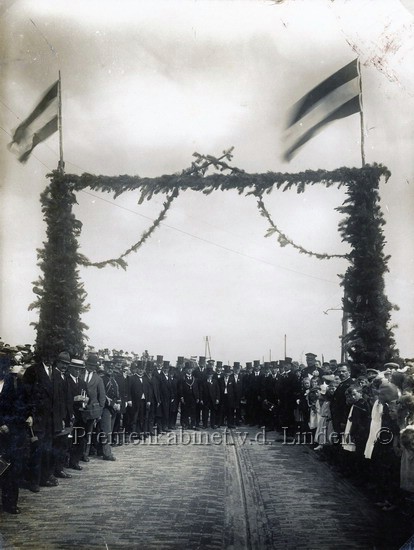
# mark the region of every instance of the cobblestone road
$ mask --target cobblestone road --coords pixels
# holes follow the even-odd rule
[[[319,462],[312,451],[302,446],[290,446],[274,442],[274,434],[267,434],[268,445],[263,444],[263,437],[256,432],[237,436],[219,434],[206,445],[206,432],[178,432],[159,438],[159,444],[124,445],[115,449],[118,462],[106,462],[93,457],[81,472],[71,471],[73,479],[62,480],[59,487],[42,489],[37,495],[22,489],[19,506],[24,510],[20,516],[0,515],[1,549],[72,549],[223,549],[326,549],[397,550],[408,537],[397,516],[384,518],[361,492],[339,477],[324,463]]]

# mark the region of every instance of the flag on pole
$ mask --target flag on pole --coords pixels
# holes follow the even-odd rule
[[[58,91],[59,81],[56,81],[47,91],[30,115],[18,126],[13,135],[11,143],[8,144],[9,149],[16,154],[20,162],[25,163],[29,157],[34,148],[58,130]]]
[[[314,88],[293,106],[290,116],[285,136],[285,149],[283,159],[289,162],[299,148],[308,141],[325,126],[334,120],[347,117],[362,111],[360,77],[358,60],[355,59]]]

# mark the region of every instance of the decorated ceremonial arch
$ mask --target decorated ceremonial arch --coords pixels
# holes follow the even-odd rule
[[[42,209],[47,228],[47,239],[38,255],[42,275],[33,287],[37,298],[29,309],[39,308],[39,320],[35,324],[37,332],[36,347],[45,357],[53,357],[64,348],[74,355],[82,354],[85,346],[87,326],[82,322],[81,316],[89,307],[86,303],[86,292],[79,276],[79,266],[102,268],[109,266],[127,268],[126,258],[142,246],[165,218],[172,203],[179,195],[187,190],[197,191],[205,194],[236,189],[239,194],[256,196],[259,213],[270,223],[266,237],[276,237],[281,246],[293,246],[298,252],[312,256],[317,260],[328,260],[334,257],[345,257],[349,263],[345,273],[339,275],[339,284],[344,288],[343,309],[352,325],[343,342],[351,361],[378,369],[397,354],[389,315],[393,307],[385,295],[384,278],[389,258],[384,253],[385,240],[382,229],[385,223],[379,202],[379,187],[381,179],[387,181],[390,176],[388,169],[381,165],[365,165],[361,168],[339,168],[333,171],[309,170],[298,173],[277,173],[271,172],[251,174],[231,165],[232,153],[231,148],[218,158],[195,153],[190,167],[179,173],[150,178],[125,175],[114,177],[83,173],[81,176],[65,173],[62,167],[49,174],[50,182],[41,196]],[[124,192],[138,190],[140,203],[162,193],[166,198],[159,215],[137,241],[115,258],[103,260],[88,259],[78,252],[82,224],[73,213],[72,208],[76,201],[76,193],[84,189],[112,193],[115,198]],[[275,190],[284,192],[292,190],[302,194],[311,185],[345,187],[346,199],[337,209],[343,216],[338,228],[343,241],[349,243],[350,251],[346,256],[307,250],[284,234],[273,220],[265,205],[265,196]]]

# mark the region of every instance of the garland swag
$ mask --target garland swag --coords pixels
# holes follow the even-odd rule
[[[291,244],[300,251],[321,258],[343,256],[312,253],[295,244],[276,227],[263,203],[263,194],[271,192],[273,188],[284,191],[295,189],[297,193],[303,193],[308,185],[322,184],[326,186],[346,187],[347,199],[337,210],[345,215],[338,228],[343,240],[351,245],[351,252],[345,256],[351,263],[341,281],[344,291],[343,308],[348,313],[352,328],[346,338],[346,345],[352,361],[379,368],[396,353],[394,339],[389,323],[392,306],[384,294],[384,276],[389,258],[383,254],[384,240],[382,227],[385,223],[379,204],[378,188],[381,176],[388,180],[390,173],[383,165],[366,165],[361,168],[341,168],[332,171],[310,170],[295,174],[270,172],[251,175],[226,163],[232,158],[232,148],[218,158],[194,154],[195,160],[189,168],[180,173],[151,178],[123,175],[115,177],[65,174],[57,170],[50,175],[51,183],[41,196],[42,209],[47,226],[48,240],[38,254],[43,275],[33,286],[38,299],[29,307],[41,309],[37,326],[37,347],[42,354],[55,355],[64,348],[75,354],[80,353],[84,345],[86,327],[81,321],[81,314],[88,309],[85,303],[86,294],[79,280],[78,265],[102,267],[108,265],[126,268],[125,256],[139,248],[150,236],[165,216],[172,202],[180,192],[187,190],[200,191],[207,195],[217,190],[237,190],[239,194],[252,195],[258,198],[259,211],[270,223],[269,235],[277,232],[280,245]],[[92,262],[78,252],[78,241],[82,225],[72,214],[72,207],[76,200],[75,193],[86,188],[96,191],[111,192],[116,197],[127,191],[140,190],[139,204],[159,193],[167,195],[162,211],[140,240],[117,258],[100,262]],[[215,173],[207,173],[210,168],[216,169]]]

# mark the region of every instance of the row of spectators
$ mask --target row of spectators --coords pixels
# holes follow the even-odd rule
[[[115,461],[114,447],[180,428],[194,430],[245,425],[279,431],[281,442],[311,445],[323,460],[328,460],[344,475],[353,477],[356,483],[373,487],[376,503],[386,512],[402,505],[414,490],[414,362],[388,363],[381,371],[366,369],[364,365],[337,364],[335,360],[321,364],[314,353],[306,353],[306,365],[301,365],[290,358],[278,361],[227,365],[201,357],[186,359],[183,355],[172,365],[161,356],[90,349],[85,357],[75,358],[63,351],[52,361],[35,355],[30,345],[14,347],[0,345],[0,452],[3,458],[2,489],[3,511],[19,514],[17,503],[19,486],[37,492],[43,487],[55,487],[59,478],[71,478],[68,469],[82,470],[81,462],[89,462],[91,455],[99,455],[104,460]]]

